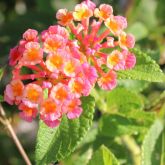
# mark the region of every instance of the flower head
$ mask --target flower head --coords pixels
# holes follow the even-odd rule
[[[22,118],[30,122],[39,114],[42,121],[51,128],[56,127],[60,124],[62,116],[66,115],[68,119],[78,118],[83,111],[81,103],[81,97],[88,96],[96,83],[104,90],[113,90],[117,85],[117,70],[124,70],[134,68],[136,61],[136,56],[128,49],[134,47],[135,41],[133,34],[128,34],[124,31],[127,26],[127,21],[125,17],[113,15],[113,7],[107,4],[101,4],[97,9],[95,3],[90,0],[86,0],[75,6],[74,11],[69,11],[66,9],[59,9],[56,15],[59,24],[50,26],[39,34],[35,29],[29,29],[24,33],[22,38],[15,47],[10,50],[9,63],[13,68],[12,73],[12,80],[6,87],[4,94],[5,101],[12,105],[17,104],[20,111],[19,113]],[[28,73],[21,72],[23,67],[27,68]],[[105,27],[101,29],[102,25]]]

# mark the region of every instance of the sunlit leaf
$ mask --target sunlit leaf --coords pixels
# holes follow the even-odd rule
[[[119,163],[115,156],[114,155],[108,148],[103,145],[93,154],[93,155],[91,159],[87,165],[119,165]]]

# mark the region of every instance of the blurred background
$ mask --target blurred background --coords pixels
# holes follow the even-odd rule
[[[81,0],[14,0],[0,0],[0,67],[7,67],[0,85],[0,94],[3,95],[4,88],[7,83],[10,79],[11,75],[10,70],[11,69],[8,65],[8,57],[10,48],[14,47],[22,36],[24,31],[29,28],[33,28],[39,31],[46,29],[52,24],[56,24],[56,20],[55,15],[56,11],[61,8],[67,8],[72,10],[77,3],[81,2]],[[139,47],[143,50],[150,53],[151,57],[157,61],[160,65],[163,70],[165,69],[165,19],[164,15],[165,13],[165,9],[164,0],[93,0],[98,5],[101,3],[107,3],[112,5],[114,9],[114,13],[117,15],[123,15],[127,17],[128,21],[128,27],[127,31],[134,34],[136,38],[136,47]],[[8,115],[11,119],[12,124],[30,158],[34,165],[34,157],[35,141],[37,129],[38,126],[36,121],[29,124],[21,120],[17,115],[18,110],[14,107],[9,106],[3,102],[3,105]],[[0,125],[0,165],[23,165],[24,163],[15,146],[10,138],[6,132],[6,129]],[[164,89],[165,89],[165,85],[159,84],[150,84],[148,90],[152,91],[152,97],[156,97],[156,93]]]

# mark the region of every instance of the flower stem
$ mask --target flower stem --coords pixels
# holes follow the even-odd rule
[[[18,138],[15,132],[14,131],[13,127],[11,126],[10,122],[6,116],[5,112],[1,104],[0,105],[0,114],[1,118],[0,122],[7,127],[8,130],[12,138],[20,153],[24,160],[27,165],[32,165],[25,151]]]

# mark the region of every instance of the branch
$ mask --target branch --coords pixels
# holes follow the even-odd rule
[[[5,126],[6,126],[12,138],[20,153],[27,165],[32,165],[25,151],[18,138],[15,132],[14,131],[13,127],[11,126],[10,122],[6,116],[5,112],[1,104],[0,105],[0,117],[1,115],[0,120],[0,122]]]

